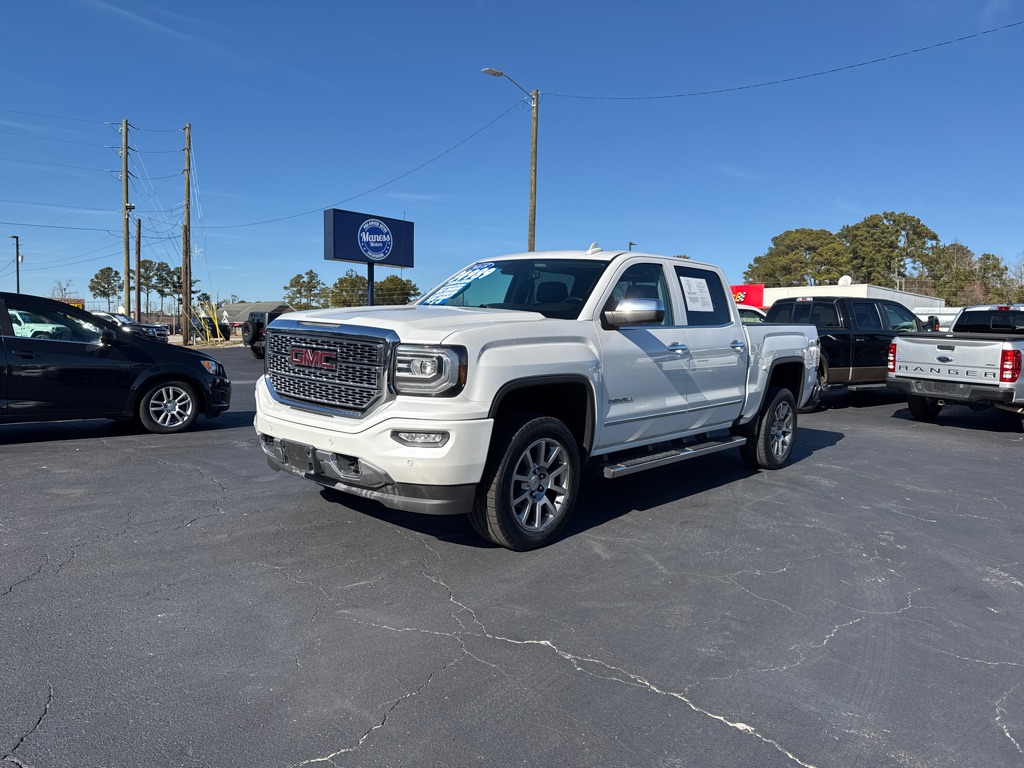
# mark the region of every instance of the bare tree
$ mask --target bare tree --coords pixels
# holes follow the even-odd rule
[[[72,280],[68,279],[69,280],[56,280],[54,286],[51,291],[51,297],[58,299],[66,299],[71,297]]]

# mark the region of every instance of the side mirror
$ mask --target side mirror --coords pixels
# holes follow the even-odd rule
[[[100,341],[102,345],[111,346],[121,344],[121,339],[117,333],[117,332],[109,328],[103,328],[101,331]]]
[[[602,313],[602,319],[606,328],[619,328],[624,326],[654,324],[660,324],[665,318],[665,308],[663,302],[659,299],[622,299],[614,310],[607,310]]]

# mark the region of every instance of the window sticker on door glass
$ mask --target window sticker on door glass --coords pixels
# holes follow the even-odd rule
[[[681,276],[679,278],[685,299],[687,310],[693,312],[713,312],[714,308],[711,294],[706,279]]]
[[[446,283],[424,301],[424,304],[443,304],[466,288],[472,281],[482,279],[495,272],[494,263],[476,263],[450,278]]]

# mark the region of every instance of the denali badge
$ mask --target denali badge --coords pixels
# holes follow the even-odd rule
[[[292,347],[290,351],[290,360],[293,365],[312,368],[318,368],[332,371],[336,369],[336,353],[328,350],[313,349],[298,347]]]

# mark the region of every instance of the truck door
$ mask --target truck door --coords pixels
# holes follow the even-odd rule
[[[869,299],[850,299],[849,304],[852,321],[853,339],[852,366],[850,383],[855,384],[861,381],[870,382],[886,381],[888,347],[895,333],[884,324],[876,302]]]
[[[851,329],[845,326],[839,312],[838,302],[831,300],[817,300],[812,302],[809,316],[805,321],[815,325],[819,336],[820,353],[828,368],[828,382],[834,384],[841,384],[850,381],[852,361],[853,333]]]
[[[713,429],[729,424],[739,416],[745,398],[749,353],[746,334],[733,316],[731,291],[726,291],[718,272],[690,265],[678,265],[673,268],[682,293],[689,350],[688,361],[690,380],[687,395],[687,406],[689,410],[689,428]]]
[[[691,425],[691,417],[687,409],[687,393],[690,383],[687,330],[675,323],[675,302],[667,275],[661,263],[637,260],[627,263],[613,288],[602,300],[602,311],[613,310],[632,299],[661,301],[665,311],[664,319],[659,323],[609,328],[604,326],[600,317],[594,321],[601,326],[599,334],[603,364],[598,406],[598,431],[594,444],[603,450],[617,450],[635,442],[681,434]]]

